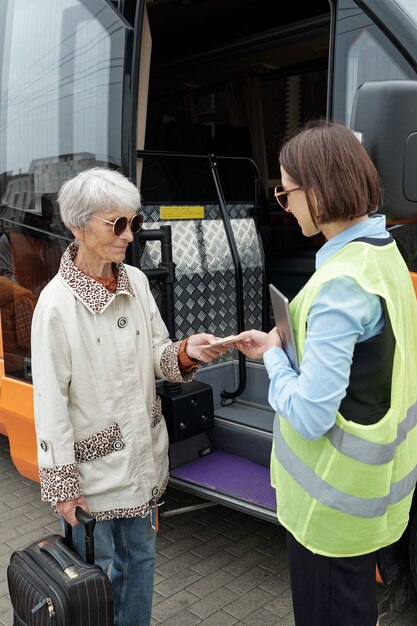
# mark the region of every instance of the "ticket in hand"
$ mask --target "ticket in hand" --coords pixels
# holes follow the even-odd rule
[[[236,337],[235,335],[230,335],[230,336],[222,338],[219,339],[210,344],[205,344],[198,347],[204,348],[208,348],[226,344],[234,342]]]

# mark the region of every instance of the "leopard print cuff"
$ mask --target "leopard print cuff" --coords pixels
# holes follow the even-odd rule
[[[73,500],[83,495],[78,479],[78,472],[76,463],[48,468],[39,468],[39,472],[41,491],[41,500],[55,503],[61,501]]]
[[[170,344],[164,351],[161,356],[160,365],[162,372],[166,380],[173,382],[188,382],[192,381],[195,375],[195,370],[188,372],[183,376],[180,371],[178,359],[178,354],[182,341],[178,341]]]

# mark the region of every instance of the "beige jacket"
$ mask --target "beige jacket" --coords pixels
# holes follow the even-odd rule
[[[32,368],[35,415],[42,499],[53,502],[74,499],[83,493],[91,512],[112,512],[110,517],[123,516],[123,511],[145,506],[153,498],[158,498],[166,485],[168,470],[168,440],[166,427],[155,388],[155,377],[184,382],[179,369],[177,355],[180,342],[172,343],[150,290],[146,276],[136,268],[120,263],[116,294],[112,294],[101,285],[78,270],[73,263],[77,248],[74,242],[63,255],[59,272],[42,291],[35,310],[32,326]]]

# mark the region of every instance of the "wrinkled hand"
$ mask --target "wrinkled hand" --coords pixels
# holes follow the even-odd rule
[[[202,347],[220,339],[212,334],[204,333],[189,336],[185,349],[185,351],[188,357],[203,362],[207,363],[225,353],[231,346],[230,344],[224,346],[220,345],[208,347]]]
[[[282,347],[282,343],[275,326],[269,333],[261,332],[263,331],[253,330],[245,331],[236,336],[236,340],[231,344],[238,349],[249,358],[254,359],[260,359],[266,351],[272,347]]]
[[[56,507],[59,514],[72,526],[79,524],[79,523],[75,516],[75,511],[78,506],[87,512],[90,512],[85,499],[82,495],[78,498],[73,500],[57,502]]]

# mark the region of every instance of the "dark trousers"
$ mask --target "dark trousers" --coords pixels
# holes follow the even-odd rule
[[[312,553],[296,541],[289,532],[287,538],[289,567],[295,622],[296,626],[376,626],[378,616],[376,594],[376,553],[354,557],[340,558],[326,557]]]

